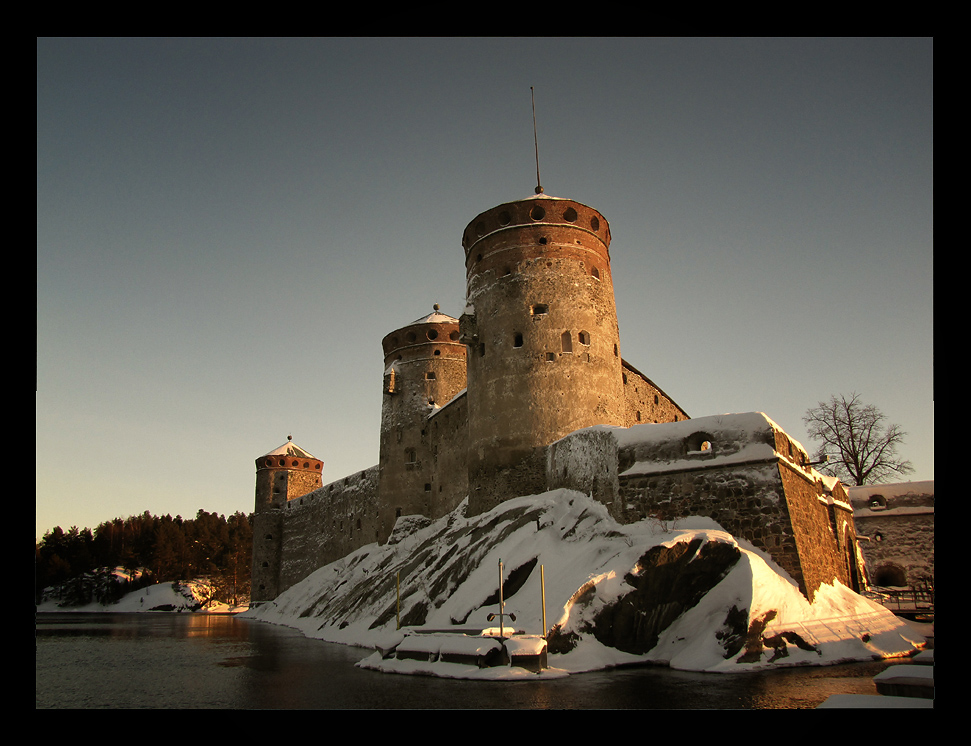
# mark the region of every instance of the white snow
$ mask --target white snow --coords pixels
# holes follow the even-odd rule
[[[98,613],[112,612],[125,613],[159,611],[218,613],[237,613],[248,610],[248,606],[231,607],[218,601],[207,601],[211,596],[211,590],[205,580],[196,580],[177,585],[171,582],[153,584],[124,595],[118,602],[107,606],[96,602],[83,606],[59,607],[57,599],[48,598],[36,606],[36,612],[68,612]],[[121,579],[127,579],[127,574],[119,567],[114,574]]]
[[[621,525],[611,519],[604,506],[583,494],[563,489],[504,502],[484,515],[466,518],[463,504],[455,512],[388,545],[371,544],[319,570],[269,603],[244,613],[245,617],[293,627],[314,638],[388,652],[397,640],[406,645],[442,645],[410,630],[397,630],[393,612],[387,623],[372,629],[375,619],[395,608],[395,573],[400,573],[401,615],[418,603],[428,606],[423,629],[488,629],[487,616],[499,607],[481,605],[497,589],[500,560],[506,574],[535,558],[538,562],[521,589],[505,601],[504,613],[516,615],[517,648],[534,650],[543,633],[540,565],[544,571],[547,627],[560,624],[565,632],[579,634],[580,642],[569,654],[549,655],[549,668],[540,675],[557,676],[638,662],[659,664],[690,671],[737,672],[786,666],[815,665],[909,656],[924,646],[924,637],[891,612],[838,583],[819,588],[811,605],[791,578],[764,553],[730,535],[709,519],[685,519],[669,529],[650,521]],[[645,655],[634,655],[604,646],[589,631],[589,624],[598,610],[632,590],[624,579],[650,547],[698,539],[734,544],[741,552],[740,562],[695,606],[686,611],[661,633],[657,645]],[[816,649],[809,651],[788,643],[785,656],[770,662],[773,650],[765,649],[757,662],[741,663],[738,654],[728,658],[717,633],[723,630],[727,612],[733,607],[748,610],[749,621],[774,613],[763,636],[793,631]],[[441,663],[395,660],[376,652],[358,665],[385,670],[466,678],[513,678],[538,675],[513,666],[495,670]],[[492,522],[491,537],[507,532],[501,541],[473,540],[474,529]],[[456,634],[449,644],[461,649],[481,643],[481,636]],[[424,551],[430,559],[414,565],[414,558]]]

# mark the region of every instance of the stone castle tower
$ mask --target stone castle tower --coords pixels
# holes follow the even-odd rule
[[[469,223],[462,236],[466,267],[466,307],[457,320],[438,309],[386,335],[382,341],[383,365],[379,464],[322,486],[322,462],[290,442],[257,459],[252,603],[269,602],[319,568],[373,542],[393,542],[396,521],[410,527],[449,514],[467,498],[467,515],[482,514],[507,499],[564,487],[593,496],[621,523],[646,519],[671,520],[690,515],[706,516],[768,553],[790,573],[810,600],[818,585],[836,579],[852,587],[859,575],[852,515],[842,485],[829,485],[812,469],[805,451],[762,413],[719,415],[695,421],[651,380],[622,359],[609,251],[610,227],[600,212],[576,201],[547,196],[537,187],[535,195],[487,209]]]
[[[464,463],[457,471],[444,461],[439,463],[439,442],[430,431],[429,418],[466,388],[466,345],[459,340],[459,320],[440,312],[437,303],[432,313],[388,334],[382,341],[384,356],[383,395],[380,432],[379,541],[386,540],[399,516],[418,514],[435,519],[453,509],[456,501],[448,498],[461,492],[460,500],[465,497]]]
[[[288,502],[320,488],[322,484],[323,462],[294,444],[288,435],[288,442],[257,459],[256,495],[253,532],[253,566],[251,600],[255,603],[272,600],[284,589],[279,587],[282,568],[282,546],[284,513]]]
[[[561,437],[592,424],[626,425],[623,369],[609,255],[610,229],[600,212],[576,201],[546,196],[538,187],[536,196],[495,206],[474,218],[463,233],[467,278],[467,308],[460,320],[462,339],[468,346],[469,514],[484,512],[509,496],[542,492],[545,488],[545,456],[541,449]]]

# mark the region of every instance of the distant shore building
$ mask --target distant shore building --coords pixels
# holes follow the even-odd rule
[[[934,575],[934,480],[923,481],[855,486],[848,488],[856,528],[861,539],[860,544],[871,584],[877,586],[902,587],[933,583]]]

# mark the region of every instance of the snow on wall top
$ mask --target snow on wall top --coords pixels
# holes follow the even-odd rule
[[[698,467],[700,459],[708,465],[763,461],[781,457],[775,448],[775,432],[785,432],[763,412],[750,412],[699,417],[672,423],[646,423],[626,428],[611,426],[597,426],[586,429],[611,432],[626,467],[622,474],[629,475]],[[800,444],[790,438],[794,446],[805,453]]]
[[[934,515],[934,480],[923,481],[865,485],[848,487],[848,494],[854,510],[854,518],[861,518],[887,516]]]
[[[887,498],[898,497],[906,495],[934,495],[934,480],[921,481],[853,486],[847,486],[848,493],[851,499],[867,499],[874,495],[880,495]]]

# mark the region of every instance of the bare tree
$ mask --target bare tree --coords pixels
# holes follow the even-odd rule
[[[809,409],[803,417],[810,436],[822,443],[814,459],[829,458],[828,464],[822,470],[848,483],[859,485],[884,481],[892,476],[912,473],[913,469],[911,462],[898,456],[897,449],[906,434],[895,424],[885,424],[886,416],[876,407],[862,402],[859,395],[854,392],[848,398],[844,395],[832,396],[828,402],[819,402],[817,407]]]

